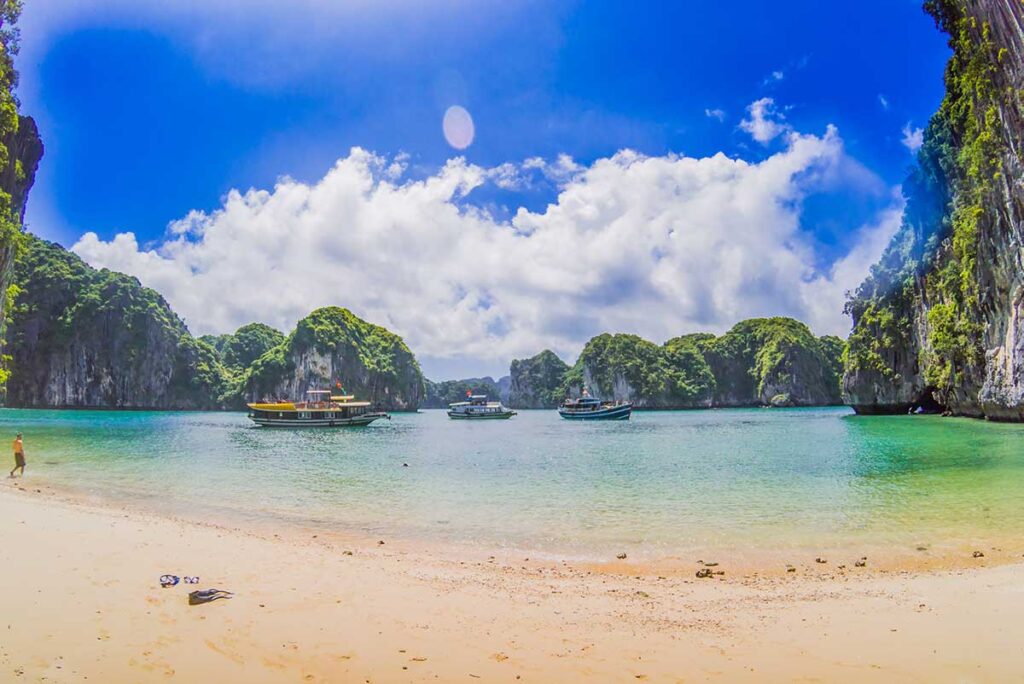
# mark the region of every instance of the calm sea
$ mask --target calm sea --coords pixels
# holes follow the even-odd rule
[[[636,413],[629,422],[588,423],[564,421],[553,411],[524,411],[509,421],[450,421],[441,410],[399,415],[363,429],[291,430],[256,428],[240,413],[1,410],[0,433],[25,432],[29,477],[95,497],[202,520],[267,525],[293,524],[385,538],[464,543],[489,549],[515,548],[569,558],[605,558],[619,550],[649,558],[703,550],[846,547],[852,544],[915,546],[1024,536],[1024,427],[936,417],[857,417],[845,408]]]

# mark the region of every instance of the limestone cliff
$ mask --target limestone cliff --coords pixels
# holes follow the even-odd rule
[[[768,318],[745,320],[720,337],[700,336],[694,342],[702,352],[717,382],[711,404],[717,407],[732,407],[765,405],[784,406],[811,406],[840,404],[840,357],[845,344],[836,337],[815,337],[804,323],[788,318]]]
[[[244,380],[242,392],[246,401],[255,401],[269,397],[293,398],[303,396],[308,389],[338,389],[339,383],[346,392],[390,410],[416,410],[424,400],[425,391],[424,380],[417,361],[400,337],[381,327],[363,321],[346,309],[335,307],[323,307],[298,322],[296,328],[283,343],[263,355],[250,367]]]
[[[1020,156],[1024,133],[1024,5],[1017,0],[931,0],[924,5],[949,36],[953,53],[945,72],[946,96],[927,128],[917,166],[903,186],[907,203],[903,223],[889,248],[847,305],[854,321],[843,383],[845,401],[862,413],[903,413],[916,407],[948,411],[954,414],[1017,421],[1024,419],[1024,172]]]
[[[6,3],[0,15],[0,395],[2,395],[9,372],[3,359],[7,320],[14,292],[11,288],[14,261],[22,246],[22,227],[28,193],[33,184],[37,167],[43,153],[43,148],[34,119],[19,114],[20,103],[14,93],[19,79],[13,60],[18,51],[19,30],[16,25],[21,9],[20,3]]]
[[[12,307],[8,351],[11,355],[7,405],[18,407],[60,407],[194,409],[217,408],[224,385],[224,372],[212,348],[193,338],[162,297],[129,276],[104,269],[98,271],[58,245],[25,234],[25,248],[15,261],[14,279],[19,292]]]
[[[509,406],[513,408],[537,409],[558,407],[564,397],[564,382],[569,366],[550,350],[545,350],[531,358],[512,360],[510,368]]]
[[[745,320],[720,337],[701,332],[674,338],[660,346],[633,335],[599,335],[588,342],[575,366],[565,374],[564,391],[577,397],[585,388],[590,395],[603,399],[629,401],[639,408],[696,408],[762,406],[814,406],[840,404],[839,374],[844,343],[835,337],[816,338],[804,324],[787,317]]]

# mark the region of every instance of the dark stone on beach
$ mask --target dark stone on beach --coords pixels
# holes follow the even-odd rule
[[[408,463],[403,463],[403,467],[409,467]]]
[[[981,551],[974,551],[973,554],[973,558],[979,558],[984,557],[984,553]]]
[[[796,568],[795,567],[791,565],[787,565],[786,567],[786,571],[789,572],[795,572],[796,570]]]
[[[378,545],[383,545],[386,543],[382,540],[379,540],[378,543]]]
[[[696,573],[696,578],[708,578],[712,576],[712,570],[705,568],[700,568]]]
[[[623,560],[627,558],[627,554],[625,553],[621,553],[617,555],[616,558],[620,560]]]
[[[866,567],[866,560],[862,559],[855,562],[855,567]]]
[[[718,566],[718,563],[709,561],[704,563],[705,567],[714,567]]]
[[[815,559],[815,563],[823,564],[827,563],[827,560],[821,557],[819,557]]]

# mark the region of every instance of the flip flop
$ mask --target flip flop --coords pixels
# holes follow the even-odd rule
[[[198,584],[201,579],[197,576],[187,576],[183,578],[183,582],[187,584]]]
[[[196,605],[211,602],[220,598],[229,599],[235,595],[231,592],[217,589],[207,589],[194,591],[189,593],[188,598],[189,605]]]
[[[159,580],[162,587],[167,588],[172,587],[178,584],[180,579],[178,576],[172,575],[162,575]]]

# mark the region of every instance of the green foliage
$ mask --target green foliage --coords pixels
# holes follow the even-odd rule
[[[806,397],[817,397],[812,403],[839,402],[838,357],[842,355],[843,342],[837,338],[816,338],[806,325],[791,318],[774,317],[753,319],[740,322],[724,335],[713,340],[703,340],[705,356],[715,372],[719,387],[718,400],[724,403],[728,400],[762,403],[772,388],[783,387],[801,387]]]
[[[634,335],[599,335],[588,342],[577,364],[565,374],[565,389],[580,389],[588,372],[597,393],[604,397],[613,397],[617,378],[626,381],[635,397],[649,406],[676,407],[756,405],[770,403],[777,405],[839,403],[842,359],[847,344],[835,336],[815,337],[803,323],[790,318],[777,317],[745,320],[720,337],[707,333],[695,333],[673,338],[660,347]]]
[[[402,352],[411,356],[411,352],[400,337],[382,327],[363,321],[347,309],[336,307],[324,307],[316,310],[299,322],[292,338],[292,346],[299,349],[312,348],[328,353],[348,351],[357,355],[360,363],[371,372],[394,377],[398,371],[395,365],[396,352]]]
[[[818,338],[827,361],[838,382],[841,382],[844,366],[844,359],[847,353],[848,346],[848,342],[836,336],[828,335]]]
[[[515,406],[557,407],[565,397],[565,379],[570,367],[551,350],[545,350],[530,358],[512,360],[510,367],[513,393],[509,401]]]
[[[17,0],[0,0],[0,177],[3,181],[0,185],[0,289],[4,292],[3,308],[0,312],[0,347],[4,346],[14,292],[9,288],[10,268],[13,260],[23,249],[21,217],[21,207],[14,205],[15,185],[24,185],[26,177],[25,168],[20,159],[12,158],[9,147],[19,128],[18,101],[14,91],[18,81],[18,74],[14,67],[14,57],[19,51],[19,31],[17,24],[22,8],[21,2]],[[2,354],[0,358],[0,393],[5,387],[10,375],[8,364],[10,360],[9,354]]]
[[[99,365],[94,374],[111,373],[118,394],[109,398],[113,402],[127,401],[137,391],[144,406],[214,407],[225,383],[225,374],[215,350],[210,345],[194,339],[158,292],[142,286],[135,278],[105,269],[97,270],[60,246],[26,234],[26,251],[15,261],[15,298],[11,313],[12,351],[12,383],[18,396],[29,393],[28,380],[46,374],[53,359],[65,357],[68,353],[87,354],[91,363]],[[141,394],[154,372],[152,365],[169,356],[173,369],[162,396]],[[141,387],[124,387],[118,379],[130,378]],[[24,396],[25,401],[37,401],[38,397]]]
[[[926,130],[917,165],[903,186],[907,204],[903,224],[882,259],[846,305],[855,322],[845,365],[849,372],[870,371],[892,382],[900,376],[893,363],[914,348],[911,317],[918,297],[929,303],[927,347],[918,353],[925,381],[943,395],[962,382],[964,373],[978,370],[984,362],[978,260],[979,238],[990,215],[989,208],[997,202],[998,182],[1002,175],[1003,132],[999,107],[1017,107],[1016,94],[999,89],[1000,64],[1005,58],[1005,50],[994,43],[989,26],[970,14],[966,0],[928,0],[924,7],[948,35],[953,54],[946,67],[944,100]]]
[[[281,332],[267,325],[260,323],[250,323],[239,328],[235,333],[217,336],[212,339],[204,339],[218,352],[225,367],[237,372],[245,369],[271,349],[282,344],[286,338]]]
[[[306,377],[303,381],[313,385],[326,385],[340,380],[346,391],[374,401],[403,408],[415,408],[425,393],[423,376],[415,357],[400,337],[382,327],[364,321],[346,309],[338,307],[322,307],[298,322],[295,331],[280,344],[269,349],[256,360],[249,369],[232,381],[233,403],[245,395],[259,397],[276,393],[296,377],[295,359],[309,351],[331,357],[335,377]]]
[[[697,405],[709,399],[714,387],[714,377],[696,345],[686,340],[677,339],[660,346],[634,335],[605,333],[590,340],[584,348],[577,363],[565,376],[566,392],[583,384],[585,366],[601,396],[613,397],[616,378],[622,377],[638,396],[652,399],[663,405]]]

